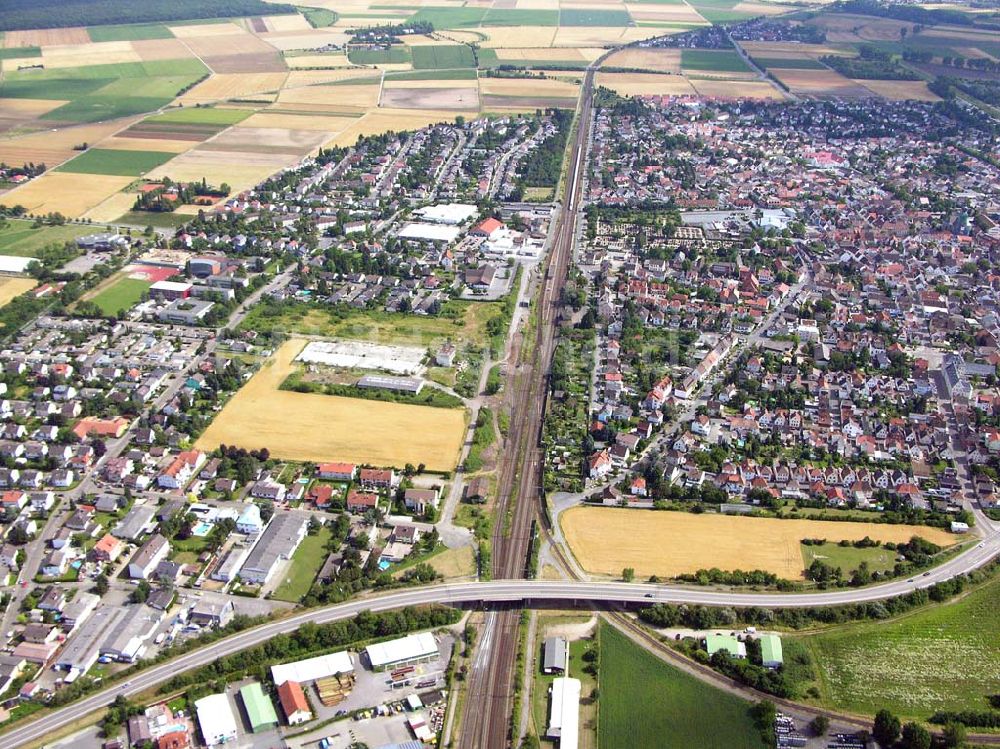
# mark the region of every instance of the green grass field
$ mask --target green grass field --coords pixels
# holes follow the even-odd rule
[[[348,58],[351,63],[358,65],[399,64],[410,62],[411,58],[410,48],[400,45],[395,45],[383,50],[351,50],[348,54]]]
[[[697,49],[681,49],[681,66],[683,70],[695,70],[725,72],[746,72],[750,70],[736,51],[731,50]]]
[[[133,279],[123,276],[101,291],[89,300],[97,305],[105,316],[115,316],[119,310],[127,310],[140,301],[143,295],[152,284],[148,281]]]
[[[1000,579],[994,579],[954,603],[924,608],[890,622],[875,622],[842,626],[830,631],[801,638],[812,652],[820,677],[820,690],[825,704],[863,714],[872,714],[883,707],[903,716],[925,718],[935,710],[987,709],[985,695],[996,693],[1000,675]]]
[[[72,100],[90,94],[98,89],[115,81],[113,77],[93,79],[43,79],[13,78],[14,74],[7,74],[5,79],[0,85],[0,98],[25,98],[59,100]]]
[[[533,9],[504,9],[490,8],[481,22],[483,27],[495,26],[559,26],[559,10]]]
[[[286,570],[284,579],[274,591],[271,597],[281,600],[297,603],[309,590],[325,560],[324,549],[330,537],[330,531],[323,526],[316,535],[306,536],[294,554],[290,564]]]
[[[415,22],[432,22],[436,29],[455,29],[479,26],[487,13],[487,8],[463,7],[451,7],[429,6],[422,8],[408,20]]]
[[[718,24],[742,20],[753,16],[753,12],[739,11],[733,10],[740,0],[693,0],[689,4],[708,21],[714,24]]]
[[[633,25],[632,18],[626,10],[611,10],[568,8],[560,10],[559,21],[559,26],[570,26],[583,27],[587,26],[604,27],[629,26]]]
[[[230,108],[206,107],[186,107],[182,108],[174,108],[144,120],[147,123],[164,123],[218,125],[226,126],[238,123],[253,114],[253,110]]]
[[[414,69],[439,69],[476,68],[476,61],[472,49],[465,45],[429,45],[412,47],[412,56]]]
[[[612,626],[603,623],[600,632],[600,653],[599,746],[638,749],[763,749],[765,745],[747,713],[750,704],[714,688],[672,667],[634,643]]]
[[[478,76],[476,69],[460,68],[459,69],[443,70],[424,70],[393,72],[388,72],[384,75],[386,81],[438,80],[476,80]]]
[[[192,216],[168,212],[129,211],[116,219],[114,223],[139,226],[141,227],[152,226],[156,228],[176,228],[191,220]]]
[[[5,59],[27,58],[40,57],[42,52],[38,46],[31,46],[27,47],[0,48],[0,60]]]
[[[753,57],[754,62],[762,68],[769,69],[825,69],[826,67],[817,60],[809,58],[779,58]]]
[[[807,569],[817,558],[834,568],[840,567],[846,576],[858,568],[862,562],[867,562],[871,572],[882,572],[894,570],[896,555],[892,552],[882,548],[856,548],[852,546],[841,547],[836,543],[827,543],[820,546],[800,545],[804,565]]]
[[[101,227],[93,225],[70,225],[46,227],[33,229],[31,221],[11,219],[7,225],[0,228],[0,255],[12,255],[26,257],[35,257],[42,248],[52,244],[60,244],[84,235],[100,231]]]
[[[541,635],[544,627],[555,624],[572,625],[585,623],[589,616],[555,616],[541,615],[539,619],[539,638],[535,640],[538,648],[535,654],[536,662],[532,692],[532,715],[536,727],[543,727],[539,732],[543,732],[548,720],[551,683],[558,676],[540,673],[544,650]],[[570,640],[568,671],[569,677],[581,679],[581,735],[587,731],[586,723],[589,713],[596,713],[596,705],[586,703],[597,685],[595,677],[583,670],[587,664],[582,657],[593,645],[594,639]],[[542,746],[548,746],[547,742]]]
[[[120,98],[113,96],[87,96],[81,97],[43,115],[40,119],[55,121],[69,121],[79,123],[92,123],[140,114],[156,110],[170,103],[174,97],[151,97],[133,96]]]
[[[315,28],[322,28],[331,26],[337,21],[338,15],[336,12],[327,9],[308,7],[299,7],[300,11],[307,21]]]
[[[152,23],[144,24],[131,24],[96,26],[87,29],[88,34],[93,42],[128,41],[175,38],[173,34],[165,25]]]
[[[165,152],[100,149],[94,148],[83,153],[60,167],[57,171],[79,173],[128,176],[138,176],[153,169],[174,157],[174,153]]]

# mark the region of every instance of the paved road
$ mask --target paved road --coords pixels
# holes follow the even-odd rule
[[[553,601],[617,603],[651,603],[656,602],[776,608],[820,606],[879,600],[925,587],[986,564],[1000,552],[1000,534],[991,529],[990,534],[978,545],[922,576],[859,589],[847,589],[795,594],[767,592],[713,590],[691,586],[655,586],[647,584],[603,582],[507,580],[427,586],[392,592],[342,604],[311,610],[240,633],[141,672],[125,683],[108,688],[3,734],[0,744],[11,748],[42,740],[59,729],[107,705],[119,694],[135,694],[157,686],[179,672],[214,661],[220,657],[267,641],[279,634],[291,632],[307,621],[325,623],[350,618],[362,611],[385,611],[406,606],[436,603],[445,604],[509,603],[532,606]]]

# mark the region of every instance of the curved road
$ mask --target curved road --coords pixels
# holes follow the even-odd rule
[[[106,706],[119,694],[133,695],[154,687],[180,672],[212,662],[222,656],[265,642],[279,634],[291,632],[305,622],[327,623],[352,617],[364,610],[375,612],[422,604],[466,604],[515,602],[523,606],[549,601],[585,601],[615,603],[647,603],[660,602],[736,606],[757,606],[771,608],[820,606],[880,600],[931,585],[985,565],[1000,552],[1000,534],[992,530],[991,534],[977,545],[924,575],[909,580],[900,580],[866,588],[792,594],[714,590],[688,586],[655,586],[648,584],[605,582],[504,580],[427,586],[392,592],[342,604],[310,610],[239,633],[138,673],[128,681],[105,689],[2,734],[1,744],[6,747],[16,747],[43,740],[68,724]]]

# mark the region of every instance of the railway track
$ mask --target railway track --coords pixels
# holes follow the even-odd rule
[[[587,71],[582,89],[580,114],[570,156],[565,199],[554,228],[555,238],[540,283],[535,341],[526,361],[519,365],[514,377],[511,424],[499,476],[492,547],[493,579],[514,579],[526,576],[534,520],[539,517],[543,467],[542,430],[549,385],[549,374],[556,342],[556,324],[562,290],[572,256],[591,114],[593,90],[593,70]],[[459,746],[479,749],[504,749],[511,744],[514,668],[517,655],[520,608],[489,610],[470,676],[464,718],[461,725]]]

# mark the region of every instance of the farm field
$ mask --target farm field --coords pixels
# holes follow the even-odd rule
[[[605,62],[605,67],[617,67],[647,70],[658,73],[670,73],[679,74],[681,70],[681,50],[675,49],[656,49],[628,48],[612,54]]]
[[[79,225],[48,226],[37,228],[32,228],[33,221],[8,219],[7,225],[0,227],[0,255],[12,255],[26,257],[35,257],[41,249],[51,244],[61,244],[87,234],[101,231],[102,227],[91,225],[87,226]]]
[[[828,96],[857,97],[872,96],[871,92],[860,84],[832,70],[770,69],[769,73],[786,86],[794,93],[819,97]]]
[[[132,178],[112,175],[85,175],[62,172],[49,172],[3,195],[3,203],[12,206],[20,204],[31,213],[39,213],[60,212],[69,218],[76,218],[132,182]]]
[[[743,98],[781,100],[785,98],[783,92],[769,82],[765,81],[730,80],[720,79],[690,79],[690,83],[698,94],[708,97],[731,98]]]
[[[766,746],[748,714],[750,704],[718,690],[671,666],[636,644],[613,626],[603,623],[600,627],[600,653],[599,746],[669,749],[762,749]]]
[[[925,719],[935,710],[987,710],[985,696],[994,693],[1000,678],[1000,631],[996,628],[997,612],[1000,608],[1000,580],[993,579],[956,602],[914,611],[895,620],[842,626],[830,631],[803,637],[802,642],[812,651],[820,676],[819,686],[824,704],[863,714],[871,714],[884,706],[899,715]]]
[[[874,540],[904,542],[917,535],[941,546],[950,546],[957,540],[948,532],[932,527],[810,520],[790,520],[662,511],[640,511],[613,508],[575,507],[561,513],[560,522],[565,538],[580,564],[589,572],[617,576],[624,567],[634,567],[637,577],[670,577],[716,567],[723,570],[765,570],[787,579],[802,579],[804,568],[800,544],[802,538],[825,538],[830,541],[859,540],[867,536]]]
[[[736,51],[730,50],[720,50],[682,49],[681,54],[681,67],[686,71],[735,72],[749,72],[750,70]]]
[[[151,285],[151,281],[132,278],[122,275],[116,280],[101,289],[87,299],[99,307],[105,316],[114,316],[121,310],[127,310],[140,301],[143,295]]]
[[[603,86],[613,90],[623,96],[650,95],[694,95],[695,91],[688,79],[679,75],[666,75],[647,73],[610,73],[598,72],[595,78],[596,85]]]
[[[16,297],[28,291],[36,286],[37,282],[31,278],[7,276],[0,276],[0,307],[3,307]]]
[[[342,460],[379,465],[425,464],[431,470],[449,471],[454,469],[465,430],[465,409],[445,409],[279,390],[281,383],[297,368],[293,360],[306,343],[303,339],[292,339],[284,343],[264,366],[229,402],[195,444],[198,449],[211,450],[222,444],[236,445],[250,449],[268,448],[275,457],[292,460],[309,461]]]
[[[857,82],[878,95],[890,100],[913,100],[934,102],[941,100],[938,96],[929,90],[925,81],[864,80]]]
[[[77,173],[128,176],[138,176],[153,169],[174,157],[173,152],[155,152],[131,150],[115,150],[94,148],[83,153],[60,167],[58,171]]]

